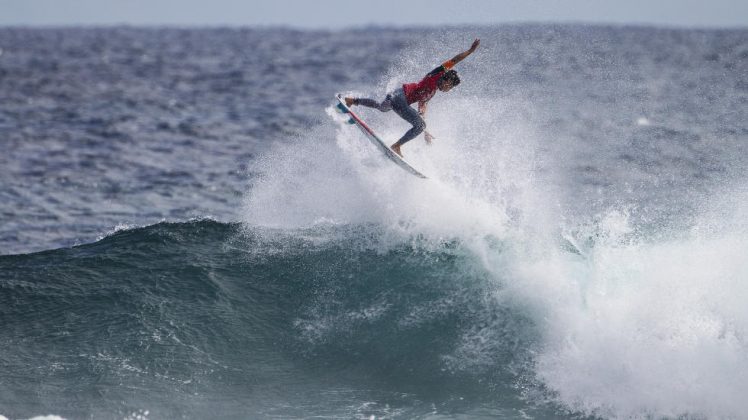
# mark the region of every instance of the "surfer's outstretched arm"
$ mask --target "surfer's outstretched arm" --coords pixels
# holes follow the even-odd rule
[[[475,39],[469,49],[463,52],[458,54],[448,61],[452,66],[456,65],[458,63],[463,60],[471,54],[476,50],[480,43],[480,39]]]

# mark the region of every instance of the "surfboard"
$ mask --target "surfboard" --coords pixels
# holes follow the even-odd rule
[[[343,97],[340,93],[335,96],[339,102],[337,106],[338,111],[349,116],[350,117],[348,122],[351,124],[355,124],[376,147],[390,160],[406,171],[420,178],[427,179],[427,177],[407,163],[404,159],[387,146],[381,138],[357,115],[346,105]]]

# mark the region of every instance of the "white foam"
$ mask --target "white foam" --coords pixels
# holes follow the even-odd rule
[[[686,415],[737,419],[748,410],[748,403],[743,397],[748,390],[748,314],[744,306],[748,296],[748,237],[746,232],[723,230],[708,237],[692,235],[666,241],[653,242],[621,240],[629,230],[617,214],[611,218],[617,222],[604,224],[609,234],[600,237],[586,258],[551,253],[541,259],[518,254],[512,262],[512,281],[506,291],[531,306],[544,334],[543,347],[537,350],[536,371],[538,378],[555,393],[558,400],[573,409],[614,418],[676,416]]]

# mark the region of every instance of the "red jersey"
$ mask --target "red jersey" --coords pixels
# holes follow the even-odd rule
[[[416,102],[426,102],[432,98],[438,88],[437,81],[443,76],[445,72],[452,68],[454,64],[451,60],[445,62],[427,74],[421,81],[414,83],[403,84],[403,90],[409,105]]]

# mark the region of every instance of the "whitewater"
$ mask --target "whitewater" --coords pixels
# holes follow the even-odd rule
[[[353,42],[330,31],[148,29],[0,30],[5,101],[30,93],[37,106],[21,103],[3,114],[0,128],[8,140],[3,166],[0,274],[1,325],[0,413],[8,417],[117,418],[741,418],[748,409],[748,264],[747,65],[746,31],[610,27],[519,25],[492,28],[368,30],[353,31]],[[417,179],[385,160],[354,126],[343,123],[334,110],[336,92],[378,96],[417,78],[480,36],[481,49],[457,67],[464,83],[432,100],[426,124],[436,139],[430,147],[419,137],[402,148],[407,161],[431,179]],[[385,139],[396,138],[409,127],[394,114],[360,109],[359,114]],[[13,50],[11,40],[42,39],[37,48],[63,54],[53,65]],[[76,60],[93,63],[81,82],[71,75],[81,69]],[[70,74],[57,93],[45,79]],[[31,112],[41,122],[22,130],[21,119]],[[101,101],[99,107],[74,106],[93,97]],[[34,59],[36,76],[21,75]],[[93,56],[79,53],[81,45],[98,52]],[[130,100],[109,102],[116,91]],[[75,87],[93,90],[76,97]],[[107,65],[120,72],[113,81]]]

